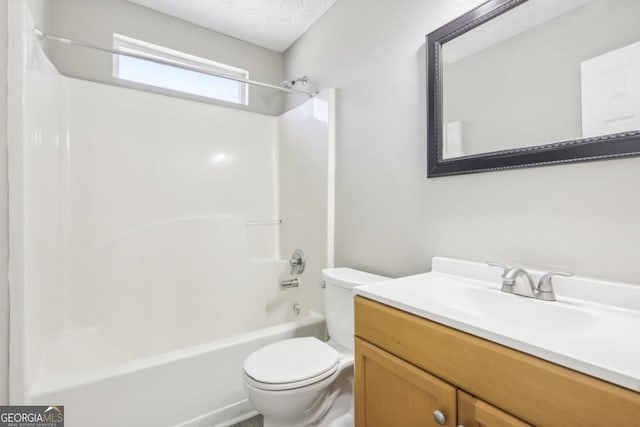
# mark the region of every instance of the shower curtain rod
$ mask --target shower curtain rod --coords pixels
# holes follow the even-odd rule
[[[113,54],[121,55],[134,58],[139,59],[201,73],[248,84],[272,89],[295,94],[304,95],[310,97],[316,96],[318,92],[308,92],[294,89],[286,88],[280,86],[227,75],[222,73],[217,73],[201,67],[183,64],[178,64],[173,62],[138,54],[126,52],[115,49],[107,48],[95,45],[78,40],[68,38],[44,32],[36,27],[35,33],[38,38],[57,42],[69,45],[73,45]]]

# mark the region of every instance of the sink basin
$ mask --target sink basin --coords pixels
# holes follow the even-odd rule
[[[640,293],[640,285],[610,282],[576,276],[559,278],[553,283],[557,301],[543,301],[500,291],[501,273],[487,264],[439,257],[433,257],[432,272],[356,287],[355,294],[432,321],[613,383],[640,392]],[[528,270],[535,282],[546,272]]]
[[[598,318],[594,315],[576,308],[568,303],[556,301],[552,302],[542,301],[503,292],[497,289],[476,287],[456,286],[435,290],[428,295],[432,302],[475,317],[481,317],[508,324],[511,326],[541,331],[548,333],[566,333],[577,332],[591,329],[598,325]]]

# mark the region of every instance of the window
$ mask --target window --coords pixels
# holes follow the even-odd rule
[[[143,84],[235,103],[248,105],[248,89],[247,84],[198,72],[136,58],[120,55],[113,55],[113,75],[117,78]],[[114,49],[164,61],[172,64],[193,66],[217,73],[241,78],[248,79],[248,71],[138,40],[114,33]]]

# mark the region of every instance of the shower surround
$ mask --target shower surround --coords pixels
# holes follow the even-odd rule
[[[252,415],[241,381],[243,356],[269,342],[297,335],[325,336],[318,274],[332,262],[332,94],[327,92],[280,117],[276,117],[63,77],[55,70],[41,50],[29,13],[22,0],[10,2],[10,121],[11,359],[10,398],[12,403],[64,404],[68,426],[226,425]],[[286,257],[297,247],[304,249],[309,263],[300,289],[283,292],[278,281],[288,277]],[[123,419],[95,415],[113,406]],[[303,308],[299,316],[290,309],[295,301]]]

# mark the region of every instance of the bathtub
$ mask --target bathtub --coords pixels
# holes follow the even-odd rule
[[[65,364],[60,359],[51,364],[44,363],[29,394],[28,404],[57,404],[65,406],[65,426],[70,427],[146,427],[179,426],[184,427],[229,426],[257,414],[250,405],[242,383],[243,361],[253,351],[267,344],[296,336],[315,336],[322,339],[326,334],[324,317],[316,312],[309,312],[304,318],[286,323],[206,343],[110,366],[91,367]]]
[[[281,138],[280,118],[71,78],[59,74],[42,49],[25,1],[9,1],[9,95],[11,248],[10,397],[11,404],[65,405],[66,427],[227,426],[254,415],[242,385],[242,364],[251,352],[267,344],[295,336],[325,337],[321,287],[309,286],[282,292],[279,281],[288,276],[288,261],[280,253],[290,253],[289,239],[309,251],[305,281],[319,280],[321,268],[332,263],[326,259],[325,235],[317,236],[308,230],[326,230],[315,220],[318,203],[309,201],[312,215],[302,214],[301,205],[280,198],[280,153],[285,139],[292,147],[299,142],[308,154],[310,134],[299,125],[298,115],[288,119],[294,128]],[[211,159],[221,153],[235,160],[222,166]],[[292,315],[292,303],[299,303],[304,314]],[[280,206],[295,206],[295,214],[280,210]],[[293,220],[282,228],[280,214]]]

